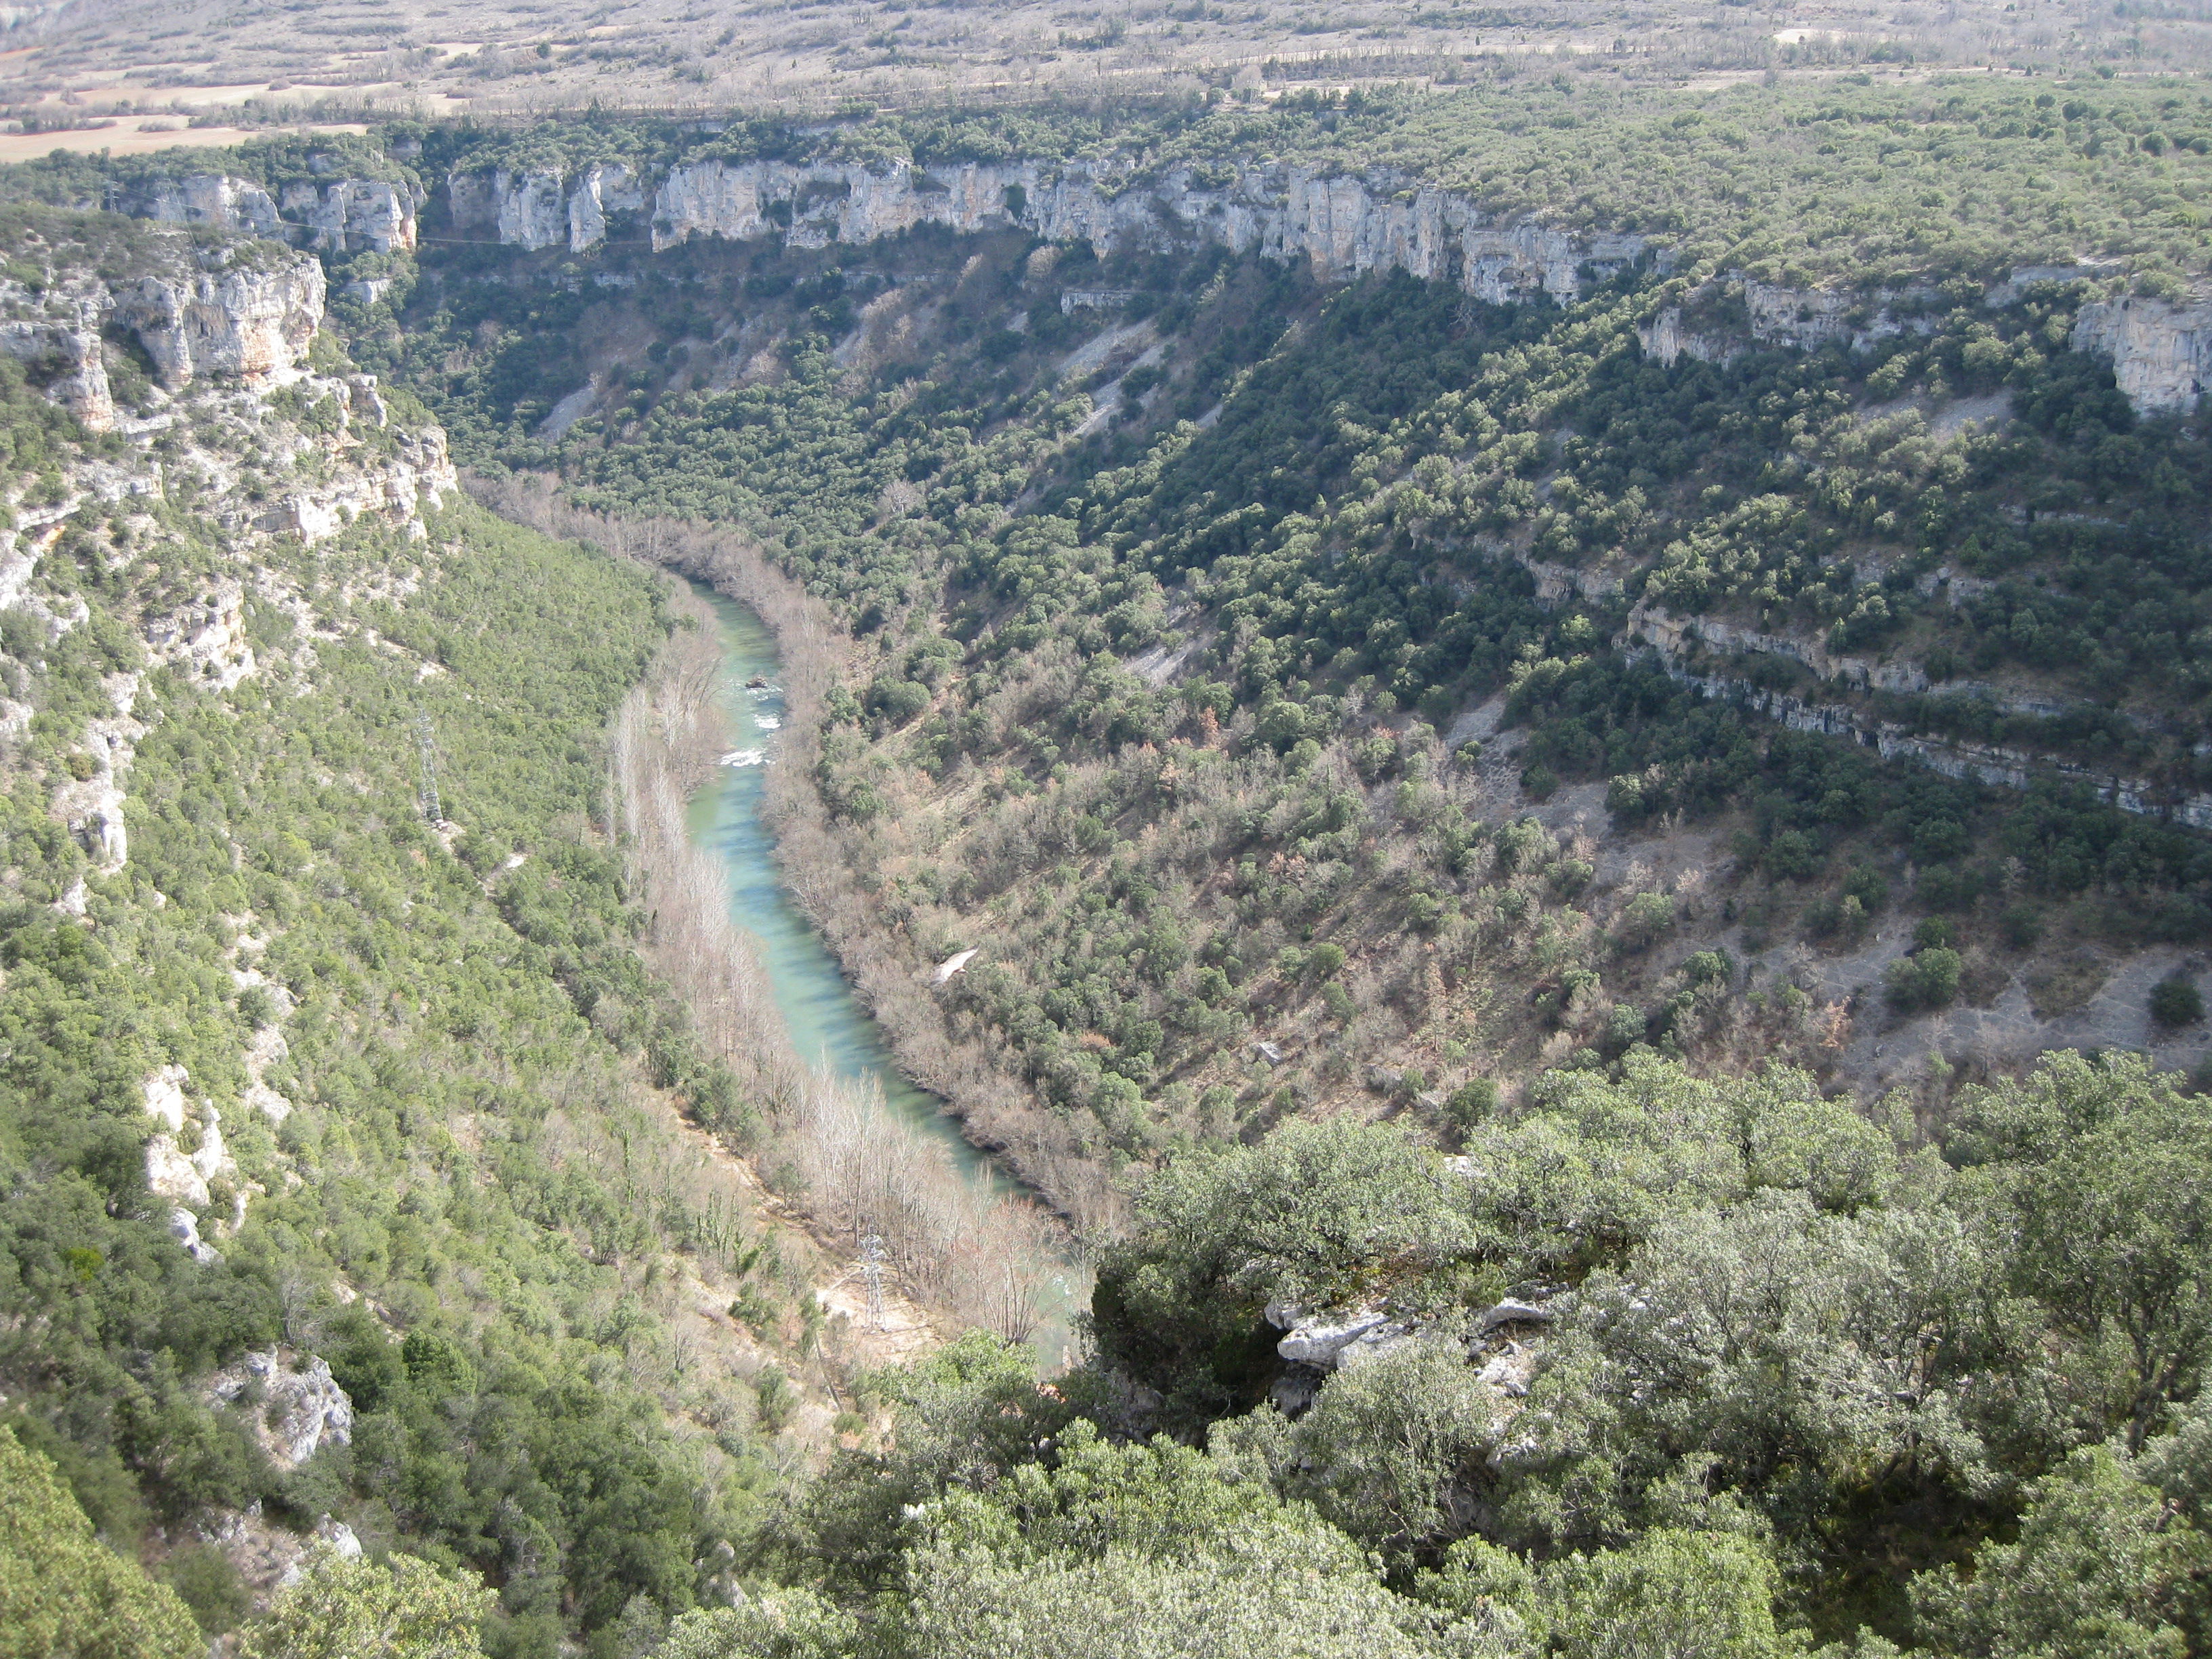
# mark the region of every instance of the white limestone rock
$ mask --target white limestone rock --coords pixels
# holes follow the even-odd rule
[[[2070,341],[2075,349],[2104,356],[2112,361],[2117,385],[2139,415],[2195,411],[2212,382],[2212,300],[2180,304],[2163,300],[2130,297],[2085,305],[2078,313]]]
[[[222,1261],[221,1253],[204,1240],[199,1231],[198,1217],[190,1210],[177,1206],[171,1211],[170,1231],[195,1261],[202,1265],[213,1265]]]
[[[145,1149],[148,1190],[178,1205],[183,1212],[204,1212],[212,1201],[207,1182],[191,1157],[182,1152],[173,1135],[160,1132],[150,1138]]]
[[[380,180],[341,179],[320,185],[305,180],[286,185],[283,199],[283,212],[308,230],[311,246],[337,252],[369,250],[382,253],[414,249],[417,241],[416,202],[406,187]]]
[[[1647,241],[1637,235],[1582,234],[1536,225],[1496,226],[1468,199],[1382,173],[1358,177],[1275,166],[1241,167],[1224,183],[1183,167],[1135,181],[1128,157],[1109,157],[1054,167],[1026,161],[963,164],[927,171],[901,164],[697,161],[673,168],[654,198],[653,246],[665,249],[700,234],[744,240],[781,229],[794,246],[864,242],[929,222],[966,233],[1014,223],[1055,241],[1089,240],[1097,250],[1183,251],[1215,244],[1284,259],[1306,258],[1322,280],[1340,280],[1371,270],[1402,269],[1419,277],[1454,281],[1470,295],[1495,301],[1573,297],[1589,274],[1608,276],[1644,254]]]
[[[564,178],[559,172],[536,167],[515,175],[501,169],[494,178],[495,218],[500,241],[534,252],[568,240],[568,220]]]
[[[1386,1322],[1366,1329],[1336,1350],[1333,1369],[1340,1372],[1347,1372],[1420,1340],[1408,1327],[1396,1322]]]
[[[1510,1297],[1485,1311],[1477,1322],[1478,1334],[1486,1334],[1507,1323],[1548,1324],[1557,1317],[1556,1311],[1548,1305]]]
[[[622,163],[601,163],[586,168],[568,201],[568,244],[573,252],[581,252],[606,240],[609,213],[635,213],[644,210],[647,200],[641,180],[629,167]]]
[[[152,358],[163,385],[173,392],[209,374],[235,376],[251,384],[276,380],[298,369],[325,315],[325,286],[321,262],[311,255],[297,254],[270,261],[241,262],[195,272],[144,277],[114,290],[114,319],[135,331]]]
[[[322,1358],[281,1349],[250,1353],[216,1374],[210,1385],[210,1398],[234,1404],[253,1390],[258,1393],[249,1416],[256,1436],[278,1466],[289,1469],[307,1461],[323,1447],[348,1445],[356,1418],[352,1403]],[[343,1547],[333,1537],[328,1540],[342,1550]]]
[[[121,211],[158,222],[204,227],[260,237],[280,238],[283,230],[277,203],[258,184],[223,174],[207,173],[189,176],[179,180],[156,179],[143,192],[119,204]]]
[[[1350,1314],[1300,1316],[1289,1326],[1289,1333],[1276,1344],[1279,1355],[1287,1361],[1308,1364],[1324,1370],[1334,1370],[1345,1349],[1360,1338],[1390,1323],[1381,1310],[1369,1310]]]
[[[1526,1396],[1534,1380],[1540,1357],[1537,1350],[1517,1343],[1508,1343],[1504,1350],[1486,1359],[1478,1372],[1476,1381],[1506,1398],[1517,1400]]]
[[[76,318],[67,320],[16,319],[0,323],[0,353],[46,371],[46,395],[93,431],[106,431],[113,428],[117,416],[99,333],[104,301],[80,302]]]

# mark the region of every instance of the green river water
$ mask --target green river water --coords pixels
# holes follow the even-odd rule
[[[899,1070],[880,1029],[856,996],[829,948],[786,892],[763,811],[765,765],[772,763],[785,714],[775,639],[750,609],[695,582],[694,590],[714,608],[720,629],[732,750],[691,804],[690,830],[695,842],[717,854],[725,868],[732,920],[754,942],[794,1048],[803,1060],[844,1079],[875,1080],[890,1110],[941,1146],[963,1176],[984,1178],[1006,1196],[1025,1195],[1028,1190],[986,1153],[968,1143],[939,1098],[916,1087]],[[1087,1293],[1087,1277],[1072,1260],[1048,1288],[1031,1346],[1048,1370],[1060,1369],[1073,1314]]]

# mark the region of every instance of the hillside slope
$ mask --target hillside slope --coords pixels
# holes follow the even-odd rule
[[[57,212],[16,218],[4,230],[0,416],[8,523],[0,548],[0,1384],[16,1435],[53,1459],[104,1539],[181,1589],[209,1635],[229,1630],[317,1540],[484,1572],[499,1595],[488,1633],[499,1653],[550,1654],[643,1596],[674,1610],[710,1590],[794,1413],[805,1236],[767,1231],[756,1188],[702,1154],[684,1118],[727,1118],[735,1091],[632,950],[641,921],[605,812],[605,729],[667,635],[661,586],[643,570],[500,523],[459,497],[441,431],[411,398],[361,374],[324,328],[320,264],[282,246]]]

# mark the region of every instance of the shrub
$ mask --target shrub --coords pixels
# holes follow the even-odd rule
[[[1499,1091],[1494,1079],[1479,1077],[1463,1084],[1451,1093],[1445,1103],[1445,1115],[1454,1129],[1462,1136],[1493,1115],[1497,1109]]]
[[[1616,925],[1616,936],[1626,947],[1642,950],[1656,941],[1674,923],[1675,902],[1670,896],[1652,891],[1636,895],[1625,908]]]
[[[1891,1006],[1903,1012],[1930,1010],[1948,1005],[1957,994],[1962,967],[1960,953],[1945,947],[1926,948],[1891,963],[1887,973],[1887,995]]]
[[[2177,974],[2156,983],[2148,996],[2148,1009],[2153,1020],[2160,1027],[2171,1030],[2202,1022],[2205,1013],[2203,994],[2193,981]]]

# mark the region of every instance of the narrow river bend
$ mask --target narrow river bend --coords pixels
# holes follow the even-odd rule
[[[944,1148],[964,1177],[987,1180],[1002,1197],[1029,1196],[1029,1191],[992,1158],[966,1140],[939,1098],[915,1086],[899,1070],[880,1029],[854,993],[831,951],[786,891],[763,809],[764,766],[772,758],[786,712],[779,681],[781,665],[773,634],[750,608],[695,581],[691,587],[713,609],[720,627],[732,747],[727,761],[690,804],[693,842],[716,854],[725,870],[732,921],[754,941],[793,1048],[802,1060],[845,1079],[874,1081],[891,1113]],[[1073,1316],[1087,1290],[1087,1276],[1073,1261],[1048,1288],[1031,1346],[1048,1370],[1060,1370]]]

